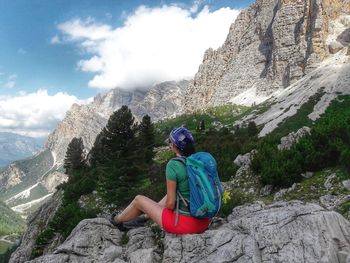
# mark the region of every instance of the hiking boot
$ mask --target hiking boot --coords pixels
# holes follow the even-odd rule
[[[117,214],[116,213],[112,213],[110,218],[109,221],[110,223],[116,227],[122,232],[124,232],[128,230],[128,229],[124,227],[124,223],[122,222],[118,222],[114,219]]]
[[[123,223],[123,226],[128,230],[140,227],[144,227],[148,219],[146,219],[144,215],[141,215],[137,217],[136,218],[129,221]]]

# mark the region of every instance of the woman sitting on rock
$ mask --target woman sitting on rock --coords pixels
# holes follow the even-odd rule
[[[167,163],[166,170],[166,183],[167,193],[163,199],[158,203],[145,196],[140,195],[136,196],[132,202],[119,215],[113,214],[110,220],[112,224],[116,226],[119,230],[124,231],[135,226],[144,224],[147,219],[151,219],[163,228],[166,232],[178,234],[182,234],[203,233],[208,227],[209,223],[209,219],[201,219],[195,218],[190,215],[188,206],[185,205],[185,202],[180,201],[178,209],[175,207],[177,191],[179,191],[181,197],[188,201],[190,193],[189,185],[186,167],[181,161],[173,159]],[[190,132],[183,127],[179,127],[172,130],[167,141],[171,150],[179,157],[183,156],[187,157],[195,153],[194,140]],[[146,215],[140,215],[144,213]]]

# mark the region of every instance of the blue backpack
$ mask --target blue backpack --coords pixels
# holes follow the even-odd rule
[[[217,162],[211,154],[206,152],[199,152],[187,157],[177,157],[172,159],[180,161],[186,165],[187,173],[189,180],[190,195],[189,206],[190,215],[197,218],[211,218],[217,215],[222,205],[222,196],[223,190],[218,176],[217,167]],[[178,190],[177,193],[177,200],[176,204],[178,213],[179,209],[179,198],[188,206],[187,202],[182,196]],[[175,225],[177,225],[178,215],[176,215]]]

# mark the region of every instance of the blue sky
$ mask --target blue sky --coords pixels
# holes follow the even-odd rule
[[[230,25],[240,10],[253,2],[245,0],[239,1],[217,0],[197,1],[148,1],[130,0],[126,1],[104,0],[0,0],[0,131],[8,131],[34,136],[44,136],[64,117],[64,113],[73,102],[80,102],[116,86],[128,89],[147,87],[160,81],[192,77],[200,63],[204,50],[209,47],[216,48],[223,43]],[[13,104],[28,106],[28,114],[18,113]],[[36,100],[45,99],[49,101],[48,105],[34,107],[31,113],[31,103],[38,104]],[[66,101],[51,109],[50,105],[60,99]],[[177,52],[190,61],[172,61],[180,58]],[[207,35],[202,29],[209,27],[207,23],[213,26],[213,32],[208,29]],[[45,126],[41,125],[48,117],[51,121]],[[167,35],[166,28],[173,32],[173,35]],[[164,54],[175,54],[168,57],[164,61]],[[41,116],[35,117],[33,112],[40,112]],[[146,50],[151,52],[153,56],[146,56]],[[224,28],[219,33],[215,28]],[[159,26],[164,20],[164,28]],[[184,68],[181,63],[189,66]],[[144,38],[140,40],[142,33]],[[170,38],[169,42],[163,42]],[[211,40],[208,35],[212,35]]]

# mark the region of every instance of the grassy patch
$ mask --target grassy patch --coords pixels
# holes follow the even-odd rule
[[[0,242],[0,254],[4,254],[6,251],[12,247],[12,244],[7,242],[1,241]]]
[[[216,128],[214,124],[218,122],[224,125],[230,125],[234,123],[234,122],[250,112],[251,108],[245,106],[233,105],[229,104],[210,108],[190,114],[185,114],[178,116],[174,118],[163,120],[155,123],[155,127],[159,134],[158,135],[157,142],[160,146],[163,142],[163,141],[174,127],[184,126],[193,132],[194,136],[199,133],[203,132],[198,130],[202,120],[205,126],[206,131]]]
[[[337,168],[332,168],[330,169],[326,169],[315,173],[311,178],[307,178],[303,179],[297,187],[296,190],[288,193],[284,197],[284,199],[289,200],[295,200],[310,201],[319,200],[320,197],[329,194],[337,195],[349,192],[341,186],[341,182],[346,175],[341,169]],[[331,190],[327,190],[324,185],[327,179],[331,174],[336,174],[336,179],[332,181],[333,186]]]
[[[350,201],[346,201],[348,202],[345,202],[338,207],[338,209],[337,209],[340,214],[344,215],[349,214],[350,210]]]
[[[121,242],[121,245],[127,245],[129,241],[129,237],[127,233],[128,232],[124,232],[122,235],[120,242]]]

